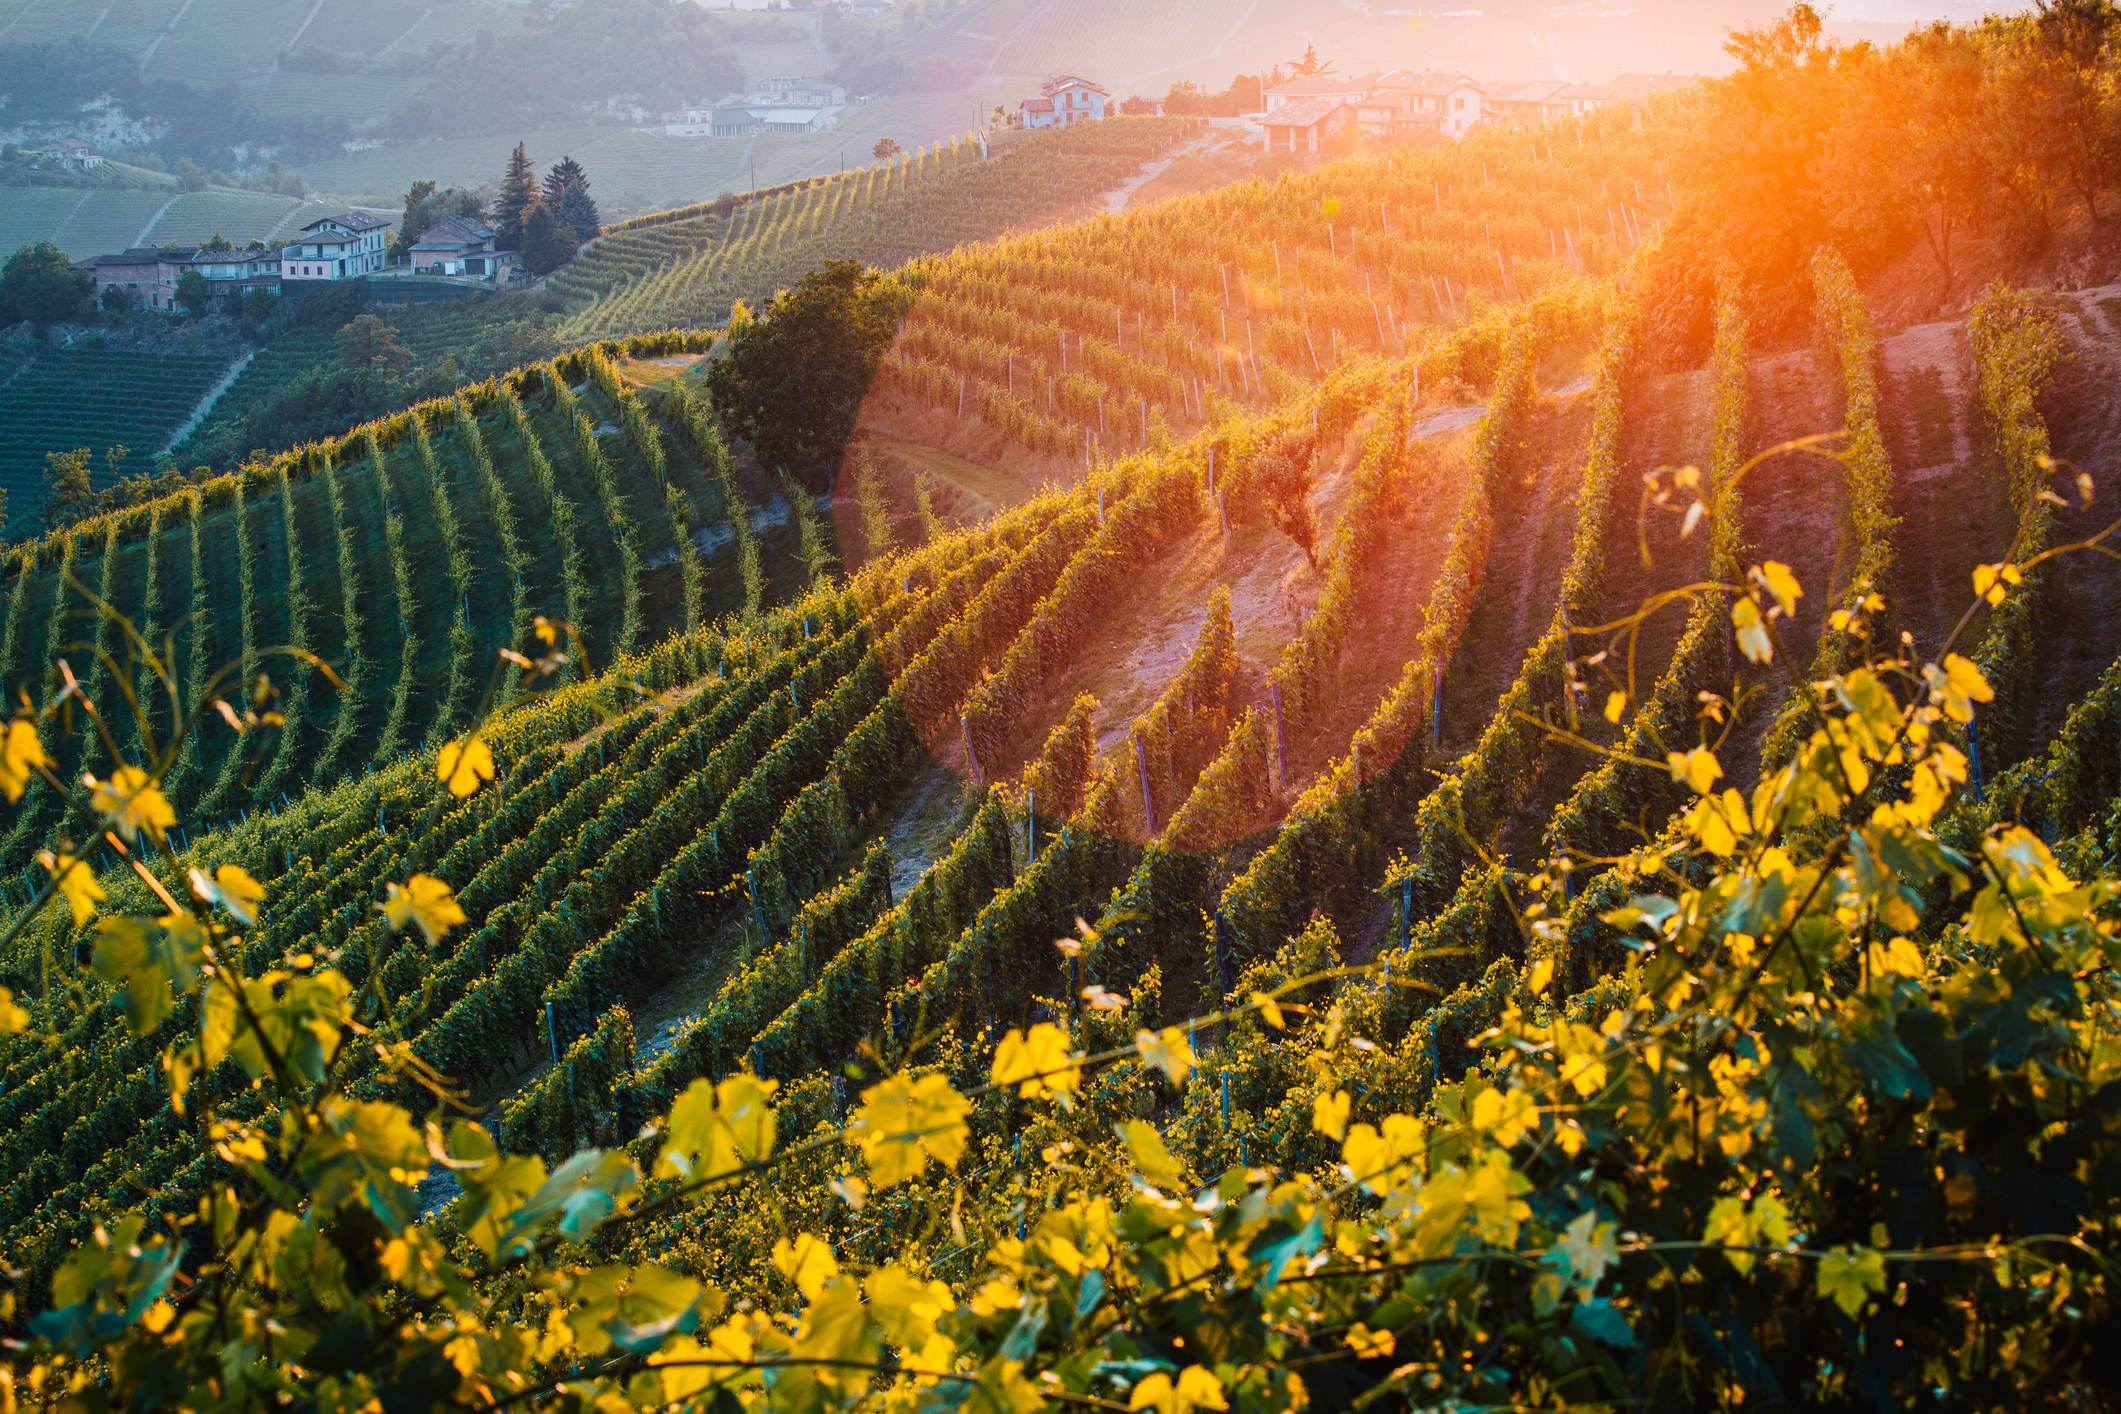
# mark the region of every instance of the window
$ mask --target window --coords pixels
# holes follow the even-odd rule
[[[1462,98],[1455,98],[1453,102],[1454,109],[1463,109],[1466,101]]]

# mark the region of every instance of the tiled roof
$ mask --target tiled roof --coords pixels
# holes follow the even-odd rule
[[[1295,100],[1299,99],[1360,94],[1366,91],[1367,85],[1362,81],[1331,75],[1313,75],[1296,78],[1266,90],[1268,94]]]
[[[438,223],[424,232],[411,248],[415,251],[425,249],[454,249],[476,244],[492,238],[494,233],[492,228],[481,222],[462,217],[452,217]]]
[[[1050,76],[1042,86],[1042,91],[1049,97],[1066,88],[1080,88],[1111,96],[1105,89],[1091,81],[1072,75],[1057,74]]]
[[[1485,86],[1461,74],[1445,72],[1396,72],[1381,76],[1376,86],[1381,89],[1425,95],[1445,95],[1463,88],[1470,88],[1485,94]]]
[[[1555,98],[1571,86],[1564,80],[1531,80],[1527,81],[1494,81],[1483,85],[1484,95],[1489,101],[1501,103],[1520,102],[1543,102]]]
[[[1296,127],[1301,128],[1315,126],[1349,105],[1337,98],[1317,98],[1286,104],[1264,116],[1263,123],[1271,127]]]
[[[335,224],[355,233],[363,233],[387,227],[389,222],[366,213],[356,212],[345,212],[325,216],[302,227],[303,231],[312,231],[328,223]]]

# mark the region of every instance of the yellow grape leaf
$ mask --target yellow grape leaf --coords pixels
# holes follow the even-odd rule
[[[1609,723],[1618,724],[1623,716],[1627,703],[1627,694],[1619,690],[1610,691],[1604,710],[1604,717]]]
[[[1885,1284],[1884,1255],[1874,1248],[1842,1246],[1830,1250],[1819,1259],[1816,1280],[1818,1294],[1834,1301],[1850,1317],[1856,1316],[1868,1302],[1871,1293],[1882,1291]]]
[[[663,1126],[667,1136],[655,1168],[657,1176],[677,1175],[693,1182],[722,1177],[769,1156],[774,1145],[776,1120],[769,1103],[779,1084],[741,1071],[715,1085],[703,1079],[693,1081],[676,1100]]]
[[[888,1187],[920,1175],[932,1158],[954,1169],[965,1148],[969,1132],[966,1119],[971,1104],[939,1073],[912,1079],[900,1073],[869,1089],[849,1126],[850,1138],[861,1150],[876,1187]]]
[[[454,899],[452,890],[443,880],[424,874],[415,874],[407,884],[388,883],[386,902],[378,905],[393,933],[410,926],[418,926],[431,948],[451,928],[468,921],[467,916]]]
[[[1758,606],[1752,598],[1738,598],[1733,604],[1731,613],[1740,649],[1749,660],[1757,664],[1767,664],[1773,660],[1773,642],[1766,630]]]
[[[14,1002],[11,990],[0,986],[0,1035],[20,1034],[28,1030],[31,1022],[30,1014]]]
[[[892,1264],[873,1271],[863,1282],[869,1303],[869,1316],[900,1349],[918,1350],[925,1346],[941,1317],[956,1307],[948,1285],[938,1281],[922,1281],[901,1265]]]
[[[1394,1353],[1396,1346],[1395,1339],[1391,1331],[1373,1331],[1359,1322],[1350,1328],[1343,1338],[1344,1346],[1358,1358],[1389,1357]]]
[[[1923,672],[1929,688],[1931,704],[1941,706],[1951,719],[1963,724],[1972,721],[1974,704],[1992,702],[1995,694],[1977,665],[1958,654],[1947,654],[1943,666],[1925,665]]]
[[[1345,1136],[1348,1116],[1352,1105],[1352,1098],[1346,1090],[1340,1090],[1330,1096],[1320,1095],[1313,1100],[1313,1130],[1340,1142]]]
[[[1285,1029],[1285,1021],[1282,1011],[1274,998],[1262,992],[1252,991],[1251,1002],[1259,1011],[1263,1019],[1276,1030]]]
[[[1195,1364],[1180,1371],[1176,1381],[1161,1371],[1150,1374],[1134,1386],[1128,1405],[1130,1410],[1153,1408],[1160,1414],[1188,1414],[1197,1409],[1227,1410],[1228,1406],[1221,1383],[1211,1371]]]
[[[494,779],[495,767],[490,750],[480,737],[474,734],[461,743],[453,742],[444,745],[438,754],[436,773],[437,779],[444,782],[453,796],[463,798],[475,793],[483,782]]]
[[[1696,801],[1684,818],[1687,828],[1709,853],[1726,858],[1736,851],[1738,838],[1751,833],[1751,822],[1744,800],[1735,789],[1726,789],[1722,797],[1706,794]]]
[[[177,817],[156,781],[140,768],[121,765],[109,781],[97,781],[90,776],[91,808],[119,830],[128,842],[134,842],[143,828],[159,844],[166,830],[176,825]]]
[[[2023,574],[2016,565],[2008,563],[1979,565],[1973,572],[1973,584],[1976,595],[1984,599],[1992,606],[2002,605],[2010,588],[2022,584]]]
[[[1150,1123],[1141,1119],[1131,1119],[1123,1126],[1115,1126],[1115,1131],[1126,1144],[1137,1172],[1158,1186],[1175,1189],[1185,1187],[1185,1174],[1170,1153],[1158,1130]]]
[[[96,905],[108,897],[96,881],[88,864],[72,855],[45,850],[38,853],[37,859],[58,881],[58,887],[70,906],[75,924],[84,924],[96,911]]]
[[[1785,614],[1794,613],[1797,601],[1803,593],[1798,581],[1787,565],[1776,561],[1769,561],[1764,565],[1756,568],[1755,575],[1774,597]]]
[[[786,1238],[776,1239],[772,1254],[775,1267],[793,1282],[806,1300],[815,1302],[829,1280],[838,1274],[838,1265],[828,1246],[822,1239],[807,1233],[798,1233],[793,1242]]]
[[[25,791],[36,768],[51,764],[33,723],[26,718],[17,718],[10,723],[5,740],[4,747],[0,747],[0,793],[4,793],[10,804],[17,803]]]
[[[1070,1106],[1081,1075],[1070,1055],[1067,1035],[1054,1025],[1043,1023],[1033,1027],[1028,1035],[1012,1028],[997,1047],[990,1080],[998,1086],[1017,1084],[1022,1098],[1034,1098],[1050,1094],[1065,1107]]]
[[[1163,1069],[1172,1085],[1182,1085],[1196,1063],[1187,1033],[1175,1026],[1165,1028],[1161,1034],[1142,1029],[1137,1032],[1136,1040],[1143,1066]]]
[[[222,865],[210,876],[196,866],[188,872],[192,892],[204,903],[222,906],[242,927],[254,926],[256,919],[256,905],[263,902],[267,891],[238,865]]]
[[[1699,794],[1707,795],[1724,772],[1714,753],[1703,747],[1696,747],[1685,753],[1668,752],[1668,763],[1671,779],[1676,782],[1684,782]]]
[[[1470,1120],[1475,1129],[1491,1135],[1496,1143],[1505,1149],[1514,1146],[1537,1122],[1537,1105],[1529,1094],[1521,1090],[1505,1092],[1491,1088],[1481,1092],[1474,1100]]]
[[[1906,937],[1895,937],[1885,944],[1873,943],[1868,950],[1868,966],[1873,975],[1898,975],[1921,981],[1927,973],[1920,951]]]

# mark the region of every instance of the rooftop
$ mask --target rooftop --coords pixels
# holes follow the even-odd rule
[[[1310,127],[1322,122],[1349,105],[1339,98],[1313,98],[1285,104],[1264,116],[1263,123],[1271,127]]]

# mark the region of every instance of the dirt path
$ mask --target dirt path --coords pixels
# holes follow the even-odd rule
[[[1501,697],[1515,680],[1527,651],[1549,625],[1576,522],[1575,501],[1586,459],[1591,413],[1589,397],[1579,394],[1541,398],[1493,488],[1494,528],[1483,580],[1458,652],[1446,666],[1442,693],[1440,765],[1473,748],[1491,721]]]
[[[1824,617],[1855,553],[1848,536],[1846,483],[1839,462],[1808,452],[1787,452],[1768,459],[1749,473],[1742,488],[1747,563],[1774,560],[1790,566],[1804,592],[1795,618],[1782,620],[1777,628],[1795,663],[1774,665],[1771,671],[1748,670],[1744,682],[1751,696],[1722,756],[1726,771],[1742,787],[1757,779],[1759,746],[1788,696],[1791,667],[1800,675],[1810,666]],[[1813,351],[1801,351],[1753,361],[1749,369],[1751,412],[1742,448],[1745,456],[1786,441],[1843,427],[1844,399],[1839,380]]]
[[[1972,599],[1971,574],[1974,565],[2002,557],[2014,530],[2007,489],[1992,461],[1975,442],[1979,421],[1975,368],[1962,324],[1932,323],[1904,329],[1882,340],[1883,384],[1882,422],[1895,473],[1892,512],[1900,521],[1894,579],[1885,591],[1894,625],[1913,634],[1916,651],[1926,657],[1936,654]]]

